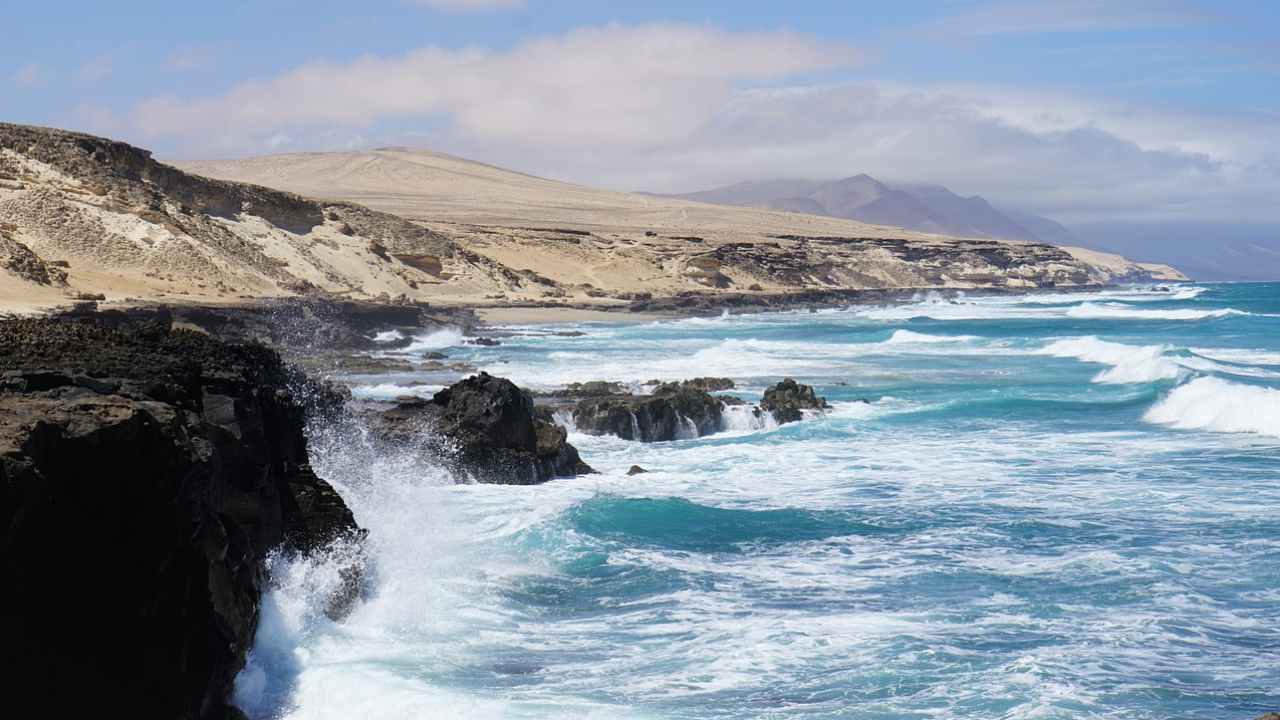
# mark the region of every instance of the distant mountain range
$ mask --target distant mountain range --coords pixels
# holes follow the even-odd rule
[[[895,226],[911,230],[957,236],[1039,241],[1063,245],[1078,244],[1073,233],[1061,224],[1042,216],[999,210],[980,196],[963,197],[942,186],[925,184],[891,185],[864,174],[833,181],[819,181],[784,179],[745,182],[704,191],[663,196],[714,204],[759,207],[793,212],[850,219],[873,224]]]

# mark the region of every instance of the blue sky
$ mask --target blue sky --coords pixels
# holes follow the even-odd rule
[[[122,138],[172,158],[217,157],[400,144],[425,146],[545,175],[624,189],[687,190],[726,182],[780,176],[833,177],[864,171],[891,180],[932,181],[1073,221],[1179,218],[1280,222],[1280,3],[1158,0],[962,0],[875,2],[677,2],[613,3],[554,0],[368,0],[363,2],[265,0],[257,2],[20,3],[6,9],[6,22],[17,28],[0,48],[0,118],[66,127]]]

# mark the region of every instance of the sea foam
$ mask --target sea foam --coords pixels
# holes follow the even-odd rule
[[[463,332],[457,327],[446,327],[421,335],[415,336],[413,342],[403,351],[412,354],[421,353],[425,351],[444,349],[462,344],[463,340]]]
[[[1202,377],[1176,388],[1144,415],[1146,421],[1182,429],[1193,429],[1232,433],[1253,433],[1280,438],[1280,391],[1263,387],[1239,384],[1212,377]]]
[[[1231,308],[1208,310],[1180,309],[1159,309],[1137,308],[1119,303],[1099,303],[1087,302],[1066,311],[1066,316],[1079,319],[1123,319],[1191,321],[1250,314],[1245,312]]]
[[[906,330],[896,330],[885,343],[889,345],[932,343],[957,343],[974,341],[980,339],[976,336],[968,335],[945,336],[933,335]]]
[[[1085,362],[1109,365],[1113,367],[1098,373],[1092,382],[1108,384],[1142,383],[1177,378],[1183,371],[1178,363],[1164,354],[1169,348],[1160,345],[1136,346],[1101,340],[1093,335],[1056,341],[1045,347],[1041,352],[1048,356],[1076,358]]]

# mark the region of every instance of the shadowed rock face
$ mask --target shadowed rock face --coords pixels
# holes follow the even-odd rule
[[[266,555],[275,547],[305,553],[339,539],[359,540],[362,534],[341,498],[308,467],[303,403],[321,411],[340,401],[285,366],[274,352],[257,345],[228,345],[197,333],[171,330],[165,321],[115,327],[88,321],[0,320],[0,569],[5,579],[0,605],[5,641],[0,646],[12,703],[40,706],[49,717],[85,716],[86,708],[169,718],[223,717],[234,677],[242,667],[256,629]],[[331,599],[337,613],[356,596],[360,565],[353,559],[346,596]]]
[[[393,442],[412,443],[452,465],[458,473],[485,483],[525,485],[541,483],[557,477],[570,477],[594,472],[567,441],[567,431],[556,424],[549,410],[535,408],[531,395],[505,379],[482,373],[458,382],[436,394],[431,401],[417,400],[403,402],[393,409],[371,416],[370,421],[375,429]]]
[[[787,378],[767,389],[759,406],[761,410],[771,413],[779,424],[799,421],[803,419],[803,410],[814,410],[819,411],[831,408],[825,399],[817,395],[811,386],[801,384],[790,378]]]

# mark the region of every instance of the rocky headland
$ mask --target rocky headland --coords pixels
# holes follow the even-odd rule
[[[141,325],[109,317],[79,320],[0,319],[0,557],[6,582],[0,605],[6,629],[3,655],[12,706],[38,705],[49,716],[71,717],[84,710],[176,719],[236,716],[225,703],[253,640],[270,552],[308,553],[342,543],[351,554],[346,587],[330,600],[331,612],[339,615],[359,591],[361,569],[358,548],[362,533],[340,496],[310,469],[304,425],[308,416],[336,411],[342,398],[283,363],[275,352],[260,345],[223,343],[201,333],[174,328],[161,318]]]

